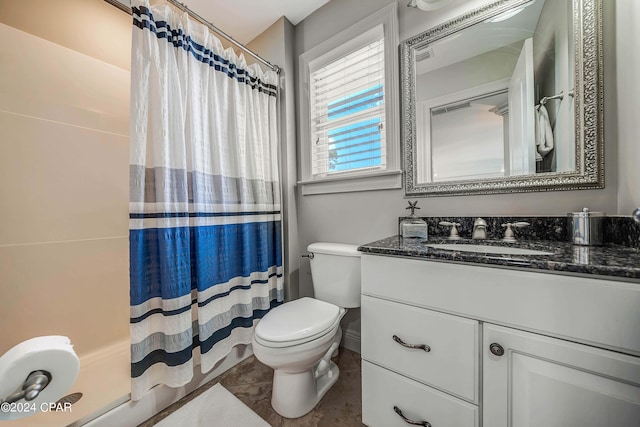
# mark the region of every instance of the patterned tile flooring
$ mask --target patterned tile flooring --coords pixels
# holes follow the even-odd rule
[[[166,409],[143,423],[138,427],[148,427],[152,426],[196,397],[214,385],[219,382],[273,427],[363,427],[361,420],[361,355],[341,347],[339,355],[333,359],[340,369],[340,376],[337,382],[327,393],[316,407],[309,413],[302,417],[295,419],[286,419],[277,414],[270,405],[273,370],[259,362],[253,355],[197,390],[183,398]]]

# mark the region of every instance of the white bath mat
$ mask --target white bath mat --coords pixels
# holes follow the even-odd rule
[[[267,423],[247,406],[220,384],[217,384],[199,396],[156,424],[156,427],[174,427],[178,426],[191,427],[271,427]]]

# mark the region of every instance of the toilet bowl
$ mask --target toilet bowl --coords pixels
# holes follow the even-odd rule
[[[339,377],[339,368],[330,358],[337,353],[342,335],[340,321],[346,312],[346,308],[360,307],[360,257],[357,246],[327,243],[310,244],[308,249],[311,254],[313,284],[316,299],[306,297],[277,306],[265,315],[256,326],[252,342],[254,354],[258,360],[275,370],[271,403],[275,411],[286,418],[298,418],[311,411]]]
[[[329,303],[309,298],[303,298],[282,305],[272,310],[273,316],[263,318],[256,328],[253,339],[253,351],[258,360],[274,369],[274,379],[271,403],[275,411],[287,418],[297,418],[311,411],[338,378],[340,369],[329,359],[338,349],[342,334],[339,322],[346,310]],[[297,322],[286,322],[295,318]]]

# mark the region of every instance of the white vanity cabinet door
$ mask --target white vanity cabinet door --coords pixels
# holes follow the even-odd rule
[[[496,427],[640,427],[640,358],[535,334],[489,324],[484,324],[483,344],[483,426]],[[495,343],[500,345],[504,352],[501,357],[491,352],[490,346]],[[494,352],[500,353],[500,348],[494,348]]]
[[[479,325],[477,321],[363,295],[361,302],[362,334],[362,350],[363,358],[472,402],[478,403],[479,353],[478,341]],[[426,345],[429,351],[419,348],[409,348],[408,345]]]
[[[363,423],[370,427],[405,427],[409,425],[393,408],[397,407],[408,420],[419,422],[428,422],[433,427],[479,427],[479,410],[475,405],[468,403],[378,366],[363,360],[362,365],[362,387]]]

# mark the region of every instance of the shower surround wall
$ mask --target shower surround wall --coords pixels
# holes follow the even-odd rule
[[[81,360],[80,376],[71,391],[85,394],[71,412],[43,414],[4,424],[8,427],[26,425],[66,425],[126,396],[129,391],[128,171],[130,18],[101,0],[67,0],[53,2],[0,0],[0,127],[3,133],[0,148],[0,213],[0,311],[4,326],[0,333],[0,355],[23,340],[42,335],[67,335]]]

